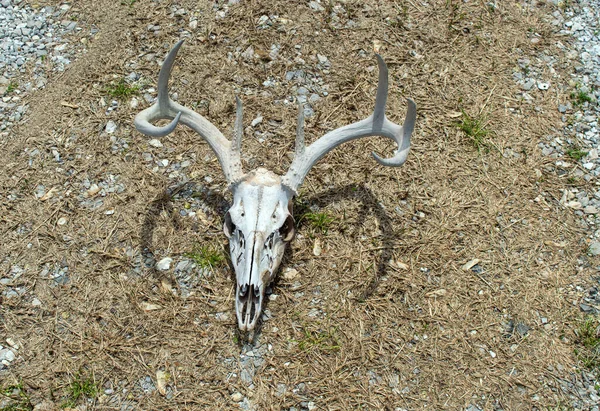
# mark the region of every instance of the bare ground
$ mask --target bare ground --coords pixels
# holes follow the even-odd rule
[[[105,0],[73,2],[71,11],[81,25],[100,29],[70,68],[31,98],[28,118],[1,143],[0,268],[7,275],[15,264],[26,270],[10,286],[27,290],[20,296],[1,300],[2,333],[21,344],[17,360],[2,375],[3,381],[21,381],[33,405],[44,399],[60,406],[70,397],[70,385],[76,376],[91,377],[102,391],[85,405],[90,409],[239,409],[230,394],[240,391],[257,410],[279,410],[312,402],[316,409],[459,409],[475,403],[483,409],[509,410],[558,407],[569,402],[557,383],[576,370],[574,329],[580,316],[571,285],[590,275],[588,269],[578,270],[577,257],[585,258],[584,230],[558,202],[565,181],[540,154],[535,144],[561,126],[555,102],[565,97],[557,86],[547,92],[535,91],[535,104],[520,102],[512,75],[518,59],[543,52],[560,56],[556,37],[540,17],[553,10],[543,2],[532,8],[508,0],[493,10],[483,1],[382,2],[343,0],[340,21],[332,19],[333,8],[315,12],[304,2],[246,0],[230,6],[224,18],[216,18],[212,3],[136,1],[132,6]],[[276,281],[268,308],[273,317],[264,323],[255,345],[266,346],[250,386],[241,379],[239,356],[245,340],[237,333],[233,305],[233,279],[226,265],[197,280],[188,297],[170,274],[163,278],[144,264],[149,258],[180,257],[204,243],[226,251],[226,239],[221,233],[221,213],[229,197],[216,159],[191,131],[181,128],[162,140],[164,148],[152,148],[132,126],[133,117],[146,103],[132,110],[127,99],[108,115],[100,103],[111,83],[135,70],[154,85],[160,60],[188,26],[190,15],[173,16],[172,6],[196,13],[199,24],[180,52],[171,87],[181,103],[195,108],[228,134],[232,131],[234,94],[240,95],[245,103],[246,127],[259,112],[265,119],[256,129],[272,134],[262,142],[247,128],[243,147],[246,170],[263,165],[277,172],[286,171],[293,148],[296,106],[281,101],[295,92],[285,73],[300,68],[322,77],[330,93],[314,104],[315,116],[307,121],[307,138],[313,139],[327,131],[368,116],[373,105],[376,76],[372,52],[375,41],[389,66],[392,82],[387,115],[401,123],[407,96],[418,104],[418,119],[409,160],[401,169],[386,169],[374,163],[369,152],[389,153],[392,146],[377,137],[346,144],[323,159],[310,173],[298,199],[297,210],[318,209],[335,219],[326,235],[303,222],[283,266],[297,269],[297,279]],[[457,125],[461,111],[485,118],[486,145],[479,151]],[[172,161],[191,160],[191,166],[176,176],[141,157],[144,152]],[[144,392],[139,380],[149,375],[155,382],[157,370],[168,372],[168,395]],[[115,148],[103,127],[110,118],[119,125],[115,135],[128,143],[128,149]],[[124,191],[85,196],[86,190],[92,184],[123,185]],[[505,330],[509,320],[532,327],[525,338]],[[167,195],[187,176],[195,182],[194,188],[171,197]],[[34,195],[38,184],[56,191],[44,202]],[[68,267],[68,282],[59,285],[50,274]],[[238,54],[251,44],[259,57],[247,61]],[[317,53],[327,56],[332,66],[327,72],[318,67]],[[277,16],[267,28],[257,27],[261,15]],[[282,45],[275,60],[267,57],[272,43]],[[481,260],[474,271],[460,268],[473,259]],[[198,217],[181,217],[179,210],[192,208]],[[324,246],[321,256],[312,255],[317,239]],[[42,153],[31,162],[27,151],[36,148]],[[146,29],[149,24],[162,26],[157,35]],[[51,148],[59,150],[63,162],[56,163]],[[531,43],[532,32],[541,34],[541,43]],[[262,85],[269,77],[278,81],[271,88]],[[344,28],[350,18],[357,26]],[[148,302],[161,308],[148,310]],[[116,394],[103,394],[111,386]]]

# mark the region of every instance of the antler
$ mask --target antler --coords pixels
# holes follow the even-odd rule
[[[162,137],[172,132],[179,122],[189,127],[199,134],[209,145],[216,155],[228,182],[232,184],[238,181],[243,174],[240,157],[241,138],[243,134],[242,117],[243,111],[241,101],[236,97],[235,141],[231,142],[209,121],[197,113],[171,100],[168,94],[168,82],[173,64],[179,49],[183,43],[181,39],[168,54],[161,68],[158,81],[158,98],[156,103],[136,115],[134,122],[136,129],[146,135],[154,137]],[[154,126],[152,122],[160,119],[174,119],[167,125],[162,127]]]
[[[388,90],[388,69],[381,56],[377,54],[379,70],[379,76],[374,113],[366,119],[334,130],[326,134],[307,147],[304,143],[304,118],[302,105],[298,118],[298,122],[295,153],[295,157],[287,173],[283,178],[283,183],[295,192],[301,184],[313,165],[327,153],[342,143],[358,138],[370,136],[382,136],[394,140],[398,146],[396,153],[392,158],[384,159],[373,152],[372,154],[376,161],[382,165],[398,167],[405,163],[410,147],[410,137],[414,128],[416,117],[416,105],[411,99],[407,99],[408,108],[404,124],[400,126],[388,120],[385,115],[385,108]]]

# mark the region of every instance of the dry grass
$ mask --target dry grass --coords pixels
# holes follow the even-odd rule
[[[483,1],[378,2],[348,1],[342,3],[357,28],[337,29],[328,11],[317,13],[301,2],[292,9],[286,1],[254,0],[231,6],[225,19],[216,19],[211,5],[188,0],[176,4],[198,12],[199,28],[181,51],[171,86],[182,103],[195,108],[228,134],[232,130],[234,93],[243,96],[247,122],[260,112],[265,119],[260,127],[275,134],[262,144],[247,132],[243,148],[247,170],[263,164],[278,173],[286,170],[293,147],[296,107],[275,103],[291,94],[291,83],[283,81],[268,90],[261,83],[269,77],[284,79],[286,71],[297,68],[295,46],[300,45],[307,67],[316,66],[316,53],[328,55],[332,69],[322,75],[330,95],[315,105],[316,115],[307,121],[307,139],[369,115],[377,82],[371,53],[373,41],[379,40],[393,80],[387,111],[392,120],[402,121],[405,96],[416,100],[419,114],[410,157],[402,169],[381,168],[367,153],[388,153],[391,146],[377,138],[347,144],[324,158],[308,176],[297,204],[317,207],[335,220],[324,234],[304,222],[284,264],[300,271],[299,284],[279,280],[273,291],[280,296],[267,304],[274,318],[263,325],[259,343],[273,345],[249,388],[238,379],[240,345],[233,313],[232,277],[225,267],[199,282],[194,294],[185,299],[166,293],[155,272],[139,277],[132,270],[141,254],[153,253],[156,258],[191,253],[196,243],[223,250],[226,239],[221,233],[223,177],[207,146],[183,127],[162,140],[170,155],[194,159],[189,175],[214,193],[197,222],[177,216],[188,200],[160,194],[179,183],[148,167],[140,155],[149,150],[145,138],[131,126],[135,112],[126,103],[109,117],[120,125],[116,135],[129,141],[129,150],[112,155],[110,139],[100,131],[108,119],[99,102],[110,84],[134,70],[154,82],[159,68],[138,56],[143,53],[165,54],[189,21],[170,16],[170,3],[143,0],[126,4],[86,0],[72,3],[81,25],[95,25],[101,29],[82,56],[30,101],[30,117],[1,146],[0,192],[17,195],[17,200],[0,202],[0,269],[7,273],[16,264],[26,269],[13,285],[27,288],[26,295],[1,302],[2,334],[18,340],[23,347],[8,374],[23,384],[31,399],[48,398],[59,404],[67,399],[74,375],[93,375],[99,386],[130,390],[117,405],[96,396],[91,409],[120,409],[125,402],[137,409],[239,409],[229,395],[239,390],[261,409],[280,410],[311,400],[321,409],[458,409],[474,402],[489,410],[498,405],[508,410],[554,407],[566,401],[556,384],[576,362],[574,329],[578,315],[567,287],[589,273],[576,271],[577,259],[587,248],[579,243],[583,230],[557,202],[565,182],[540,155],[535,144],[560,126],[555,100],[567,96],[560,91],[536,95],[536,107],[518,101],[512,75],[516,60],[543,51],[559,55],[551,30],[537,17],[552,10],[541,4],[536,12],[513,2],[502,2],[494,11]],[[102,181],[112,174],[119,177],[126,190],[105,196],[103,206],[93,211],[81,206],[82,181]],[[456,125],[456,113],[484,115],[494,149],[479,152]],[[142,393],[138,380],[159,370],[168,371],[174,398]],[[252,46],[263,52],[275,43],[281,44],[280,59],[228,62],[226,53]],[[69,266],[70,283],[58,287],[39,274],[44,267]],[[505,325],[511,319],[530,325],[529,337],[506,336]],[[38,184],[57,188],[57,196],[42,202],[32,194]],[[258,30],[256,22],[263,13],[291,20]],[[323,244],[323,254],[316,258],[311,251],[316,236]],[[542,42],[534,45],[527,39],[531,29],[542,34]],[[475,271],[460,268],[474,258],[482,260]],[[147,24],[160,24],[163,30],[156,36],[146,31]],[[57,164],[51,155],[52,146],[58,148],[65,162]],[[30,164],[25,148],[43,153]],[[216,321],[216,312],[231,312],[229,321]],[[147,312],[141,307],[148,301],[162,308]],[[79,105],[77,110],[59,105],[62,100]],[[276,394],[278,383],[289,387],[283,395]],[[313,307],[327,314],[310,318]],[[563,375],[548,366],[565,365]],[[548,317],[551,327],[544,327],[539,318]],[[31,306],[34,293],[43,305]],[[66,225],[56,224],[61,216],[69,219]]]

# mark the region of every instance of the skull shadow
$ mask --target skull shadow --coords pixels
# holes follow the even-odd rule
[[[362,203],[359,213],[358,220],[363,222],[368,215],[374,215],[377,219],[382,232],[382,243],[381,252],[378,258],[377,267],[373,276],[365,282],[365,286],[356,298],[359,301],[363,301],[369,298],[377,288],[381,279],[387,273],[387,266],[386,262],[392,258],[393,242],[395,232],[393,228],[392,222],[386,211],[379,203],[377,198],[370,189],[362,184],[349,184],[342,187],[336,187],[303,200],[295,203],[294,215],[297,221],[307,212],[310,211],[309,207],[313,205],[321,208],[333,203],[343,200],[356,200]],[[286,264],[293,262],[293,246],[288,249],[288,258],[284,259],[283,263]],[[347,235],[354,237],[358,235],[359,226],[355,226]],[[299,231],[303,227],[305,223],[301,222],[298,227]]]
[[[377,218],[382,234],[382,245],[374,275],[365,281],[365,287],[358,293],[357,301],[363,301],[369,298],[376,290],[381,280],[387,274],[387,262],[391,259],[394,245],[393,241],[395,234],[391,219],[384,208],[380,205],[377,198],[369,188],[362,184],[349,184],[344,186],[331,189],[300,200],[294,199],[294,216],[296,221],[301,221],[300,217],[310,210],[310,206],[324,207],[330,204],[343,200],[356,200],[362,203],[358,220],[363,221],[369,215],[373,215]],[[146,210],[140,233],[140,251],[149,275],[159,282],[165,279],[173,281],[172,276],[156,270],[153,250],[153,233],[157,224],[157,218],[162,211],[166,211],[171,217],[172,224],[177,228],[179,223],[179,217],[173,208],[173,197],[178,194],[185,196],[185,191],[195,188],[195,183],[187,182],[178,186],[166,189],[150,202]],[[230,202],[222,194],[213,192],[207,193],[201,191],[200,199],[217,215],[224,216],[230,206]],[[255,329],[248,333],[242,332],[236,328],[240,338],[238,340],[241,347],[245,341],[252,343],[260,337],[263,322],[259,321]],[[281,266],[289,266],[294,260],[293,240],[286,249]],[[236,283],[236,276],[231,260],[227,258],[230,276],[234,287]],[[268,288],[268,293],[278,286],[279,276],[277,276]],[[358,225],[354,231],[349,233],[352,237],[358,235]],[[296,229],[301,230],[304,224],[300,222]],[[263,308],[268,308],[268,297]],[[232,311],[235,310],[235,300],[232,304]],[[198,199],[198,190],[194,196]]]

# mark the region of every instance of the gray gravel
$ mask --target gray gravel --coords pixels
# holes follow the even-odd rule
[[[35,10],[21,0],[0,0],[0,137],[8,136],[8,130],[23,117],[27,110],[27,105],[22,103],[24,97],[38,89],[44,89],[50,71],[63,71],[70,62],[76,51],[75,45],[70,43],[69,35],[81,31],[76,22],[69,20],[65,17],[70,8],[70,4],[63,4],[58,7],[48,6]],[[26,75],[31,70],[32,76]]]
[[[557,58],[542,53],[532,58],[523,58],[518,61],[519,69],[513,73],[514,79],[520,84],[522,91],[519,97],[531,104],[535,104],[535,93],[551,91],[553,87],[565,87],[571,98],[558,104],[557,111],[562,114],[563,127],[537,144],[543,155],[553,159],[555,164],[546,171],[557,173],[571,179],[580,179],[597,184],[600,173],[600,139],[598,121],[600,113],[600,0],[581,0],[576,3],[565,3],[559,0],[550,0],[557,5],[570,5],[566,9],[556,8],[551,22],[561,34],[572,37],[574,41],[572,45],[562,47],[565,54],[575,67],[568,85],[554,84],[554,67],[558,62]],[[600,189],[585,190],[575,187],[564,186],[559,196],[561,204],[580,218],[583,226],[588,228],[588,238],[581,239],[588,244],[588,255],[600,255],[600,231],[596,228],[600,222]],[[599,382],[596,376],[582,369],[577,373],[566,371],[565,366],[558,364],[556,369],[549,365],[549,371],[568,378],[557,378],[558,388],[572,400],[569,406],[575,409],[598,411],[600,402]],[[580,303],[574,302],[584,314],[598,314],[600,310],[599,278],[580,278],[581,284],[572,284],[571,289],[579,297]],[[524,324],[509,324],[510,331],[524,335],[530,328]],[[534,43],[540,40],[534,32],[530,39]],[[587,263],[581,259],[581,269]]]

